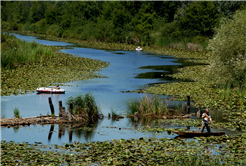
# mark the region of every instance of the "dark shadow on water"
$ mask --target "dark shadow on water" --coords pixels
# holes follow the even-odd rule
[[[165,75],[174,74],[178,73],[178,69],[183,68],[189,66],[205,65],[209,65],[204,63],[199,63],[187,61],[190,59],[175,59],[175,61],[173,62],[179,63],[182,65],[172,65],[154,66],[146,66],[140,67],[140,69],[144,69],[153,70],[153,71],[138,74],[135,78],[146,79],[152,79],[157,78],[161,79],[166,82],[173,81],[177,82],[175,81],[184,82],[190,81],[192,80],[182,79],[176,79]]]

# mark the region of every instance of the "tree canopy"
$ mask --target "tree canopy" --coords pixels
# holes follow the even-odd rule
[[[1,4],[2,16],[1,14],[2,30],[15,30],[32,31],[36,33],[47,34],[62,37],[72,37],[84,40],[95,40],[109,42],[117,42],[146,45],[155,44],[158,39],[170,37],[180,39],[186,37],[190,38],[203,37],[199,39],[211,38],[214,33],[214,28],[218,26],[221,17],[231,17],[235,11],[245,4],[245,2],[232,2],[210,1],[192,2],[194,1],[7,1],[3,1]]]

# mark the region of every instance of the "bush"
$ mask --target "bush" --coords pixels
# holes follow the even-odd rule
[[[238,85],[243,86],[246,82],[246,74],[245,76],[246,70],[246,30],[246,10],[238,10],[233,17],[233,19],[225,19],[221,20],[220,26],[216,30],[216,34],[213,39],[209,41],[208,47],[212,52],[213,57],[211,61],[211,78],[214,78],[220,82],[218,83],[225,83],[233,85],[233,86]]]

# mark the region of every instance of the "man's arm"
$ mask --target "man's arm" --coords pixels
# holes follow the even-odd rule
[[[212,118],[209,118],[209,120],[213,126]]]

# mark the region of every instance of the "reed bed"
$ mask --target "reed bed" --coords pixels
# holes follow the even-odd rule
[[[126,102],[128,111],[127,115],[132,115],[136,112],[138,112],[139,115],[150,114],[152,114],[160,116],[165,115],[166,117],[169,113],[167,106],[167,102],[163,99],[160,97],[156,95],[145,95],[139,99],[130,99],[130,100]]]
[[[57,58],[57,55],[51,47],[43,46],[40,45],[34,42],[28,43],[15,38],[13,35],[10,35],[6,33],[4,35],[2,32],[2,38],[1,42],[2,46],[1,57],[1,68],[4,69],[14,69],[18,67],[19,65],[35,63],[39,61],[41,63],[46,60],[49,60],[53,58]]]
[[[72,96],[67,99],[66,103],[69,107],[69,104],[72,104],[74,108],[73,111],[73,113],[80,116],[81,117],[85,117],[87,119],[99,119],[103,117],[102,112],[101,114],[100,110],[95,101],[95,98],[90,93],[86,93],[85,95],[80,94],[74,97]]]

